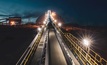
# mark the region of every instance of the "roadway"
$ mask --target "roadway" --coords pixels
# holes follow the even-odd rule
[[[67,65],[67,63],[62,51],[58,41],[56,37],[55,30],[54,29],[50,29],[49,34],[49,65]]]

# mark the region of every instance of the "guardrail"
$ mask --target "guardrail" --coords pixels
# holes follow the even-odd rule
[[[70,43],[70,48],[74,54],[75,55],[77,56],[79,60],[82,60],[80,61],[84,64],[82,65],[107,65],[107,60],[106,60],[103,58],[101,56],[91,49],[90,48],[89,52],[87,52],[81,47],[82,46],[78,44],[80,43],[78,39],[71,34],[69,33],[65,33],[64,35],[66,38]]]
[[[58,31],[63,35],[64,35],[65,38],[70,42],[70,46],[69,46],[72,51],[74,54],[75,56],[76,54],[76,56],[80,61],[81,59],[82,64],[85,65],[107,65],[107,60],[106,60],[103,58],[101,56],[91,49],[90,48],[89,52],[86,52],[85,48],[84,50],[83,47],[84,46],[80,45],[80,42],[76,37],[69,33],[63,33],[60,28],[55,25]]]
[[[49,30],[48,30],[46,38],[46,51],[45,58],[46,56],[45,60],[45,64],[43,65],[49,65],[49,49],[48,45],[49,41],[48,43],[49,39],[48,38]]]
[[[89,52],[86,52],[86,50],[83,48],[83,46],[80,44],[80,41],[74,36],[71,33],[64,33],[62,31],[60,28],[58,28],[59,32],[63,35],[69,43],[67,43],[69,45],[70,49],[73,53],[75,55],[75,57],[77,57],[79,60],[81,60],[81,61],[83,65],[107,65],[107,60],[106,60],[100,56],[99,54],[98,54],[94,51],[92,49],[89,50]],[[70,44],[69,44],[70,43]]]
[[[41,38],[43,32],[40,32],[40,33],[37,38],[37,39],[33,41],[36,41],[32,44],[34,45],[29,46],[23,54],[16,64],[17,65],[27,65],[30,59],[34,53],[38,45]]]

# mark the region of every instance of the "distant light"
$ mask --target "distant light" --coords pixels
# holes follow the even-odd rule
[[[10,25],[16,25],[16,24],[13,20],[12,22],[11,20]]]
[[[58,26],[61,27],[63,25],[60,23],[58,23]]]
[[[51,13],[52,16],[56,16],[56,13],[54,12]]]
[[[38,30],[39,31],[43,30],[39,27]]]
[[[53,21],[56,23],[57,21],[58,20]]]
[[[83,43],[85,46],[89,46],[90,44],[90,40],[86,38],[84,40],[83,38]]]
[[[45,20],[43,23],[44,24],[46,24]]]

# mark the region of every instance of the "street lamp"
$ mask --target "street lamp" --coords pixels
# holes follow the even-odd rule
[[[91,40],[87,38],[84,38],[82,41],[83,44],[86,48],[89,54],[89,49],[91,42]]]
[[[52,16],[56,16],[56,13],[54,12],[51,13]]]
[[[90,41],[87,39],[83,39],[83,43],[85,46],[89,46],[90,45]]]
[[[43,23],[44,24],[46,24],[45,20]]]
[[[57,21],[58,20],[54,20],[55,24]]]
[[[42,29],[39,27],[37,30],[40,32]]]
[[[61,27],[63,25],[60,23],[58,23],[58,26]]]

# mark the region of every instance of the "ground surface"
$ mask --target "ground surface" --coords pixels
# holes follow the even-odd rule
[[[25,27],[23,26],[22,28],[21,26],[17,27],[4,26],[0,26],[0,65],[15,65],[18,60],[22,54],[29,45],[35,36],[36,34],[36,32],[35,28]]]

